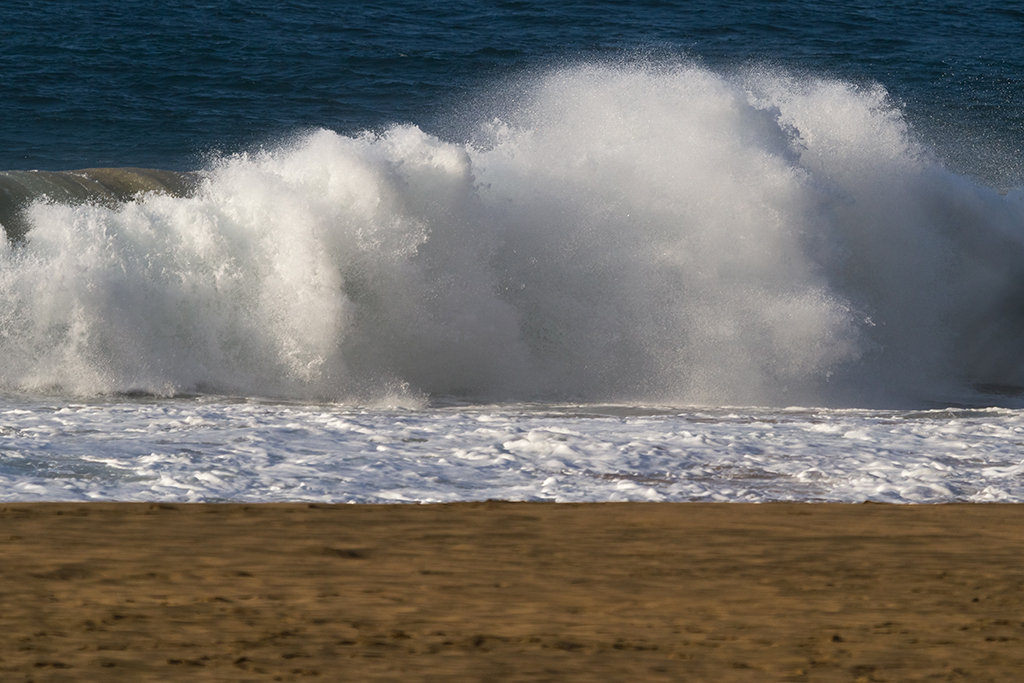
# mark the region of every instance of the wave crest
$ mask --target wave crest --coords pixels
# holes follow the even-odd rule
[[[9,388],[100,393],[138,389],[367,400],[396,392],[487,399],[740,403],[871,404],[944,399],[977,384],[1024,384],[1020,359],[1024,280],[1024,210],[1019,193],[1002,194],[947,171],[916,143],[883,89],[767,72],[724,75],[696,67],[657,69],[582,66],[554,71],[519,93],[504,111],[488,111],[469,142],[443,141],[409,125],[351,138],[319,130],[275,150],[221,159],[189,196],[147,195],[116,207],[36,201],[23,214],[31,227],[24,245],[7,245],[0,268],[0,383]]]

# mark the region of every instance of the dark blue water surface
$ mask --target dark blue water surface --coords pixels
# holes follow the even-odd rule
[[[919,136],[954,168],[1003,187],[1022,183],[1024,169],[1024,12],[1005,2],[855,2],[784,0],[773,2],[456,2],[331,3],[278,0],[211,0],[162,3],[121,0],[62,1],[6,0],[0,7],[0,168],[58,170],[90,166],[150,166],[177,169],[200,167],[211,153],[249,149],[315,126],[350,134],[395,123],[411,123],[448,138],[460,136],[460,126],[488,115],[486,101],[531,73],[577,61],[696,61],[719,71],[761,65],[795,74],[883,84]]]

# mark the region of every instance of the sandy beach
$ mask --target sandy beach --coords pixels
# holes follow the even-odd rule
[[[79,504],[5,504],[0,510],[0,681],[663,681],[1020,681],[1024,662],[1024,505],[915,506],[806,504],[550,504],[492,502],[410,506]]]

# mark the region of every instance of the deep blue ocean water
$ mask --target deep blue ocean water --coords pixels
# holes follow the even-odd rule
[[[310,128],[323,127],[345,134],[406,122],[457,141],[465,128],[490,115],[488,104],[534,74],[573,63],[694,61],[723,71],[762,64],[794,73],[881,84],[903,111],[917,134],[952,167],[1003,187],[1021,184],[1024,170],[1024,11],[1006,2],[853,2],[789,0],[770,2],[448,2],[326,3],[290,1],[190,1],[168,4],[122,0],[62,1],[8,0],[0,8],[0,169],[66,169],[101,166],[145,166],[183,170],[202,166],[212,153],[254,149]]]

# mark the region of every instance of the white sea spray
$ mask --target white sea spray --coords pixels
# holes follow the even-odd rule
[[[401,400],[421,406],[428,396],[456,396],[473,400],[554,400],[723,404],[883,406],[965,397],[978,385],[1021,385],[1024,211],[1018,193],[1004,195],[947,171],[920,146],[881,88],[762,71],[727,75],[687,65],[668,68],[584,66],[554,70],[523,89],[510,106],[479,116],[482,123],[468,141],[440,140],[409,124],[352,138],[317,130],[278,148],[223,158],[207,169],[202,187],[191,197],[145,196],[118,207],[37,202],[30,208],[27,244],[6,246],[0,257],[0,385],[8,390],[96,395],[138,391],[161,395],[196,392],[360,402]]]

